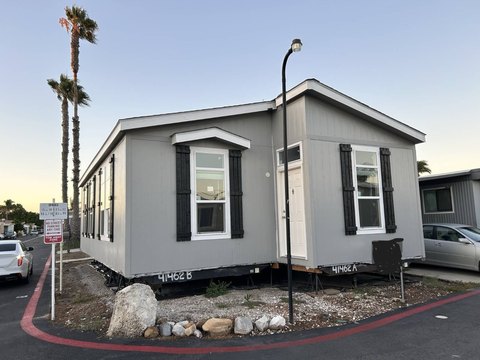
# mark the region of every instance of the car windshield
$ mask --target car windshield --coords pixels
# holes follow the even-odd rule
[[[0,244],[0,252],[15,251],[16,249],[16,244],[12,243],[14,244],[9,243],[11,244]]]
[[[480,242],[480,229],[479,229],[475,227],[462,227],[457,229],[463,234],[467,236],[471,239],[477,242]]]

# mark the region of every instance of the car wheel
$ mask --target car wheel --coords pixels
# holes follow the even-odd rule
[[[26,277],[22,279],[22,281],[24,284],[28,284],[30,281],[31,276],[33,272],[33,264],[30,269],[27,273],[27,276]]]
[[[30,281],[30,274],[31,276],[30,272],[28,272],[26,277],[22,279],[22,281],[24,284],[28,284]]]

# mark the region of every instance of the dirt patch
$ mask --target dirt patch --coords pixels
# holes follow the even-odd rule
[[[343,288],[332,291],[294,291],[294,325],[288,324],[283,332],[335,326],[352,323],[399,308],[427,302],[446,295],[474,288],[474,284],[446,282],[435,279],[427,278],[416,281],[407,281],[405,285],[405,303],[401,301],[400,287],[399,282],[378,281],[361,285],[355,288]],[[254,321],[264,315],[271,316],[280,315],[288,319],[288,292],[284,289],[273,287],[263,287],[254,289],[238,289],[230,290],[224,295],[208,298],[203,295],[196,295],[158,301],[157,317],[158,321],[178,321],[187,320],[202,323],[211,317],[224,317],[233,319],[237,316],[250,316]],[[64,263],[63,284],[62,294],[57,293],[56,302],[56,324],[84,331],[94,331],[100,336],[104,336],[108,328],[115,298],[114,292],[104,285],[105,280],[102,274],[92,267],[89,260]],[[82,253],[65,254],[64,259],[87,257]]]

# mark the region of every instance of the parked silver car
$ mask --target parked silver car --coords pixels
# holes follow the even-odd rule
[[[28,247],[19,240],[0,240],[0,280],[21,280],[25,283],[28,283],[33,272],[33,256],[30,251],[33,251],[33,247]]]
[[[441,224],[427,224],[423,225],[423,229],[426,257],[425,263],[435,265],[480,271],[480,229],[469,225],[455,224]]]

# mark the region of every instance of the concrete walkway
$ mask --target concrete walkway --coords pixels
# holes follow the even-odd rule
[[[430,277],[441,279],[441,280],[467,282],[476,283],[480,284],[480,273],[473,271],[441,267],[427,265],[417,264],[411,264],[411,268],[405,269],[405,273],[410,275]]]

